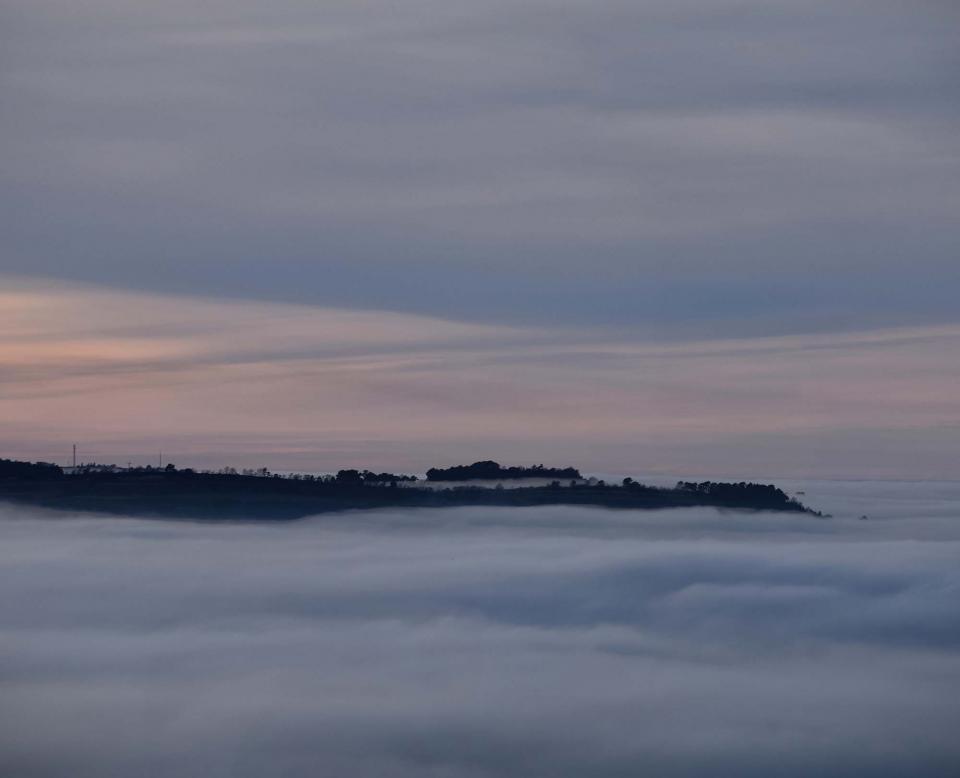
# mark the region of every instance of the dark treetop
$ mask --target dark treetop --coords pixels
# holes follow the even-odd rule
[[[444,489],[399,485],[404,481],[414,481],[413,477],[344,469],[335,476],[279,476],[265,470],[237,472],[231,468],[215,473],[173,467],[124,469],[101,465],[84,465],[68,473],[56,465],[0,460],[0,499],[51,508],[138,515],[217,519],[291,519],[318,513],[354,509],[444,507],[488,505],[517,507],[568,504],[630,509],[651,509],[698,506],[818,514],[789,497],[775,486],[748,483],[680,482],[673,489],[646,486],[627,478],[619,486],[592,480],[586,483],[571,480],[566,486],[557,480],[548,485],[505,489],[468,486]]]
[[[570,479],[582,480],[579,470],[573,467],[561,468],[548,468],[541,464],[528,467],[503,467],[494,461],[487,460],[475,462],[471,465],[463,465],[444,468],[431,468],[426,473],[427,480],[434,481],[500,480],[511,479],[540,478],[572,480]]]

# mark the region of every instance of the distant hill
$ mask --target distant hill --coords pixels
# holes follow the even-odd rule
[[[335,476],[275,475],[264,469],[243,474],[227,469],[217,473],[177,469],[172,464],[164,468],[107,469],[92,465],[67,474],[58,466],[1,460],[0,465],[0,500],[55,509],[146,516],[230,520],[285,520],[326,512],[364,509],[484,506],[521,507],[553,505],[580,505],[622,509],[658,509],[680,507],[709,506],[722,508],[817,514],[772,485],[744,483],[680,483],[674,488],[647,487],[628,478],[618,485],[578,481],[575,469],[517,468],[546,478],[548,473],[562,473],[566,484],[555,478],[549,485],[494,488],[473,485],[448,488],[419,487],[414,483],[401,487],[402,476],[345,470]],[[460,473],[459,467],[438,471],[442,473]]]

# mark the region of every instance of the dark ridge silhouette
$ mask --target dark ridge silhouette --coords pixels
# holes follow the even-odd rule
[[[414,481],[414,477],[342,469],[336,476],[276,475],[264,468],[240,473],[230,467],[218,472],[198,472],[169,465],[162,469],[150,467],[122,469],[115,466],[84,465],[68,473],[56,465],[0,460],[0,499],[60,510],[90,511],[129,515],[234,520],[272,520],[293,519],[313,514],[354,509],[483,506],[521,507],[565,504],[627,509],[655,509],[699,506],[799,513],[821,516],[772,485],[680,482],[674,489],[643,485],[627,477],[621,485],[572,480],[565,486],[557,479],[548,485],[505,489],[469,486],[441,489],[414,486],[398,487],[400,481]]]
[[[790,498],[781,490],[775,486],[741,482],[737,483],[728,483],[707,481],[698,483],[679,481],[675,487],[679,490],[691,492],[701,495],[705,495],[720,502],[727,501],[738,501],[745,497],[758,504],[766,504],[775,505],[790,502]]]
[[[426,473],[427,481],[503,480],[507,479],[550,478],[567,480],[572,479],[582,480],[581,472],[573,467],[561,468],[548,468],[541,464],[528,467],[503,467],[493,460],[477,461],[470,465],[462,465],[445,468],[431,468]]]
[[[411,475],[401,475],[389,473],[375,473],[368,470],[359,471],[354,469],[340,470],[334,478],[338,483],[349,484],[378,484],[376,485],[388,484],[395,487],[399,482],[414,482],[418,480],[417,476]]]
[[[25,479],[57,477],[64,474],[62,468],[55,464],[40,462],[33,463],[6,459],[0,459],[0,479]]]

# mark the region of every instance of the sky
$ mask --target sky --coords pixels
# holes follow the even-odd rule
[[[191,523],[49,513],[0,505],[0,610],[3,689],[0,705],[0,767],[5,774],[38,778],[207,775],[217,778],[330,775],[455,778],[509,778],[536,774],[606,778],[650,774],[679,778],[709,774],[752,776],[955,776],[958,771],[960,648],[958,485],[818,483],[807,484],[808,499],[836,518],[718,512],[709,508],[638,512],[575,507],[377,511],[276,523]],[[857,520],[862,504],[871,504],[871,520]]]
[[[134,2],[114,0],[7,0],[0,19],[0,455],[67,462],[71,444],[98,461],[152,461],[161,450],[180,465],[316,470],[361,466],[407,470],[476,459],[578,466],[592,472],[683,475],[960,478],[959,308],[960,10],[939,0],[589,0],[447,0]]]

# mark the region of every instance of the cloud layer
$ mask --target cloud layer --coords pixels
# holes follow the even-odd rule
[[[742,775],[953,775],[960,762],[955,736],[960,720],[955,691],[960,675],[960,624],[955,607],[960,553],[956,486],[894,486],[886,511],[865,523],[846,516],[876,498],[862,485],[808,486],[840,516],[835,521],[694,511],[641,514],[576,509],[480,510],[355,514],[274,526],[193,524],[28,514],[13,507],[2,508],[0,558],[5,584],[0,596],[4,690],[0,704],[0,764],[8,774],[37,776],[206,775],[502,776],[525,775],[702,775],[706,771]]]

